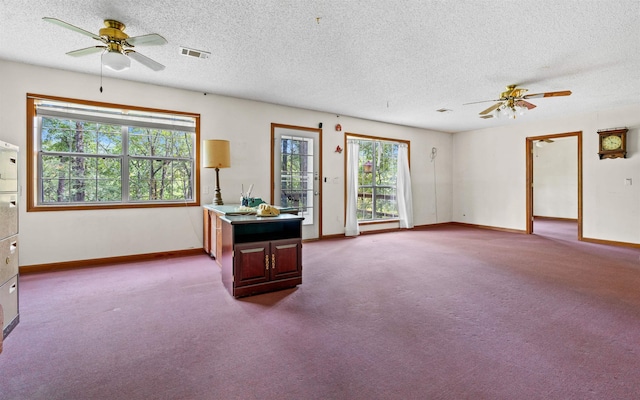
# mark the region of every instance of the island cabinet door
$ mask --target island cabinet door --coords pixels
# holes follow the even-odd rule
[[[270,255],[270,242],[256,242],[240,244],[235,244],[234,259],[234,278],[236,287],[257,284],[269,281]]]
[[[285,239],[271,242],[271,280],[292,278],[301,276],[302,272],[301,249],[302,245],[300,239]]]
[[[203,248],[206,253],[212,255],[211,246],[211,232],[212,234],[211,221],[210,212],[207,208],[203,208]]]

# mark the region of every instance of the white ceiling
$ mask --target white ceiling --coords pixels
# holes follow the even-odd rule
[[[539,1],[425,0],[224,0],[180,1],[158,0],[84,0],[32,1],[0,0],[0,59],[100,75],[100,54],[76,58],[65,55],[68,51],[100,44],[91,38],[43,21],[42,17],[54,17],[97,34],[105,19],[116,19],[126,24],[129,36],[157,33],[169,40],[167,46],[135,48],[139,52],[165,65],[167,69],[156,73],[134,61],[130,70],[117,73],[104,70],[104,76],[255,100],[447,132],[454,132],[603,110],[640,102],[640,0],[543,0]],[[462,105],[469,102],[497,99],[507,84],[520,84],[532,93],[571,90],[572,96],[530,100],[539,107],[514,121],[478,119],[478,113],[493,103]],[[212,52],[209,59],[188,58],[179,54],[179,45]],[[442,107],[453,111],[444,113],[435,112]]]

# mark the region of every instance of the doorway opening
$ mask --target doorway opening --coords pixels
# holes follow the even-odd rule
[[[527,206],[526,213],[526,233],[531,235],[534,231],[534,219],[562,220],[566,221],[577,220],[577,239],[581,241],[583,237],[582,230],[582,131],[573,132],[530,137],[526,137],[526,182],[527,188],[526,202]],[[541,181],[541,177],[535,173],[542,174],[541,170],[536,163],[537,156],[544,154],[541,147],[552,146],[556,143],[569,144],[569,152],[575,152],[565,159],[557,161],[560,169],[562,162],[568,159],[577,164],[569,166],[568,170],[573,171],[567,178],[571,182],[576,182],[569,190],[577,191],[577,198],[567,200],[562,198],[562,194],[558,191],[554,192],[553,185],[549,185],[543,191],[542,184],[536,185],[536,180]],[[555,212],[541,211],[544,207],[536,203],[536,196],[541,202],[544,198],[548,199],[553,196],[557,196],[555,203]],[[550,181],[562,181],[561,177],[551,177]],[[566,210],[561,210],[563,203]]]

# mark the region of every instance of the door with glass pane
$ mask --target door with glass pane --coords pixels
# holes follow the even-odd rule
[[[284,207],[298,209],[298,214],[304,217],[302,224],[302,239],[318,239],[321,234],[320,220],[321,216],[320,204],[321,200],[320,169],[321,129],[272,124],[272,163],[273,167],[272,180],[272,204]]]
[[[398,219],[397,188],[397,174],[398,143],[379,140],[361,139],[359,143],[359,164],[357,214],[358,221],[371,221],[393,219]]]

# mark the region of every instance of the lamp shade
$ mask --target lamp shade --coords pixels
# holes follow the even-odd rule
[[[129,57],[117,51],[106,51],[102,56],[102,64],[106,67],[115,71],[121,71],[129,68],[131,63]]]
[[[230,167],[230,145],[228,140],[203,140],[203,168],[226,168]]]

